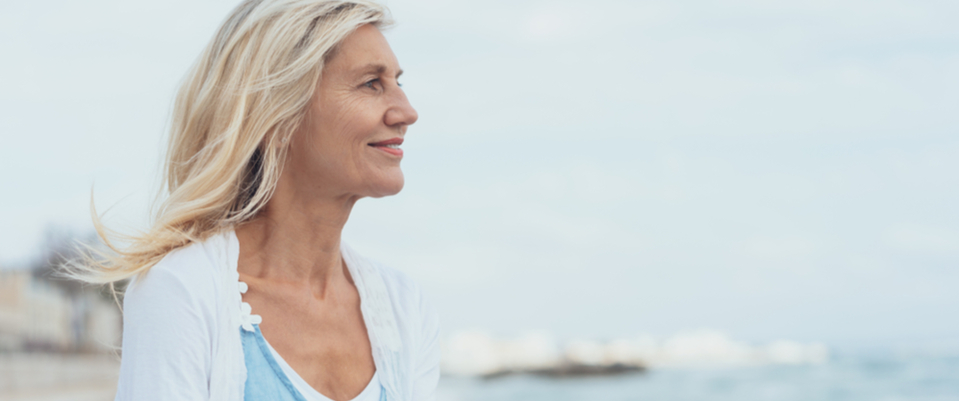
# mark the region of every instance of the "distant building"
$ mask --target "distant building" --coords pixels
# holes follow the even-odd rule
[[[119,345],[121,330],[121,315],[117,306],[101,297],[95,289],[89,289],[74,295],[67,295],[65,291],[47,281],[38,280],[25,270],[0,270],[0,351],[22,351],[39,350],[63,352],[71,351],[82,352],[108,351]]]

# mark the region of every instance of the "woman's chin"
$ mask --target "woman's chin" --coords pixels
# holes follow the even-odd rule
[[[389,178],[385,178],[370,186],[369,197],[378,198],[398,194],[402,189],[404,185],[404,178],[402,173]]]

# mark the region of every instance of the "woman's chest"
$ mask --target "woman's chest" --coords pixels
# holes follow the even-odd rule
[[[335,400],[348,400],[358,395],[368,384],[375,371],[370,342],[359,304],[359,297],[354,300],[347,298],[320,301],[310,297],[298,297],[297,292],[278,293],[269,291],[249,292],[243,298],[263,320],[259,327],[264,338],[291,368],[314,389],[324,395]]]

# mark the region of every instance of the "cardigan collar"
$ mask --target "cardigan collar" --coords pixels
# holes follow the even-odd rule
[[[391,300],[381,273],[374,262],[363,257],[341,241],[341,254],[359,294],[361,311],[371,344],[371,349],[380,380],[386,391],[388,400],[402,400],[412,398],[412,389],[407,389],[406,372],[400,365],[400,355],[402,344]],[[224,233],[226,243],[225,264],[224,289],[237,289],[233,293],[230,312],[233,316],[230,322],[239,344],[243,325],[260,317],[251,316],[248,307],[244,308],[240,295],[245,286],[239,284],[238,262],[239,256],[239,242],[234,231],[230,230]],[[244,366],[240,368],[240,395],[242,399],[246,370]],[[240,351],[239,365],[243,366],[242,349],[230,348]]]

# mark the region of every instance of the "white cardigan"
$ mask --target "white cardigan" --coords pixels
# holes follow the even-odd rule
[[[171,252],[147,273],[130,284],[124,298],[122,358],[116,400],[243,400],[246,371],[241,340],[241,326],[258,320],[241,301],[238,271],[239,241],[231,230]],[[378,376],[390,400],[426,400],[431,398],[439,379],[439,321],[437,313],[414,282],[403,273],[364,258],[343,244],[340,250],[360,296],[362,314],[368,332]]]

